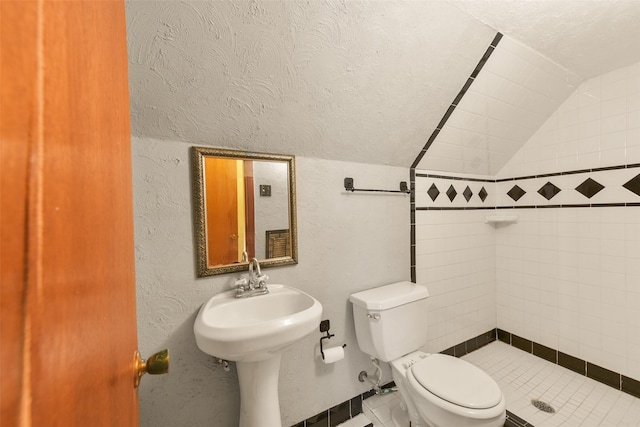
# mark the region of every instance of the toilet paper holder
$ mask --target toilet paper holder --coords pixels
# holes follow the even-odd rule
[[[326,332],[326,335],[320,338],[320,350],[322,357],[324,361],[325,357],[323,349],[323,340],[328,339],[336,335],[330,333],[329,331],[330,327],[330,323],[329,319],[328,319],[320,321],[320,327],[319,325],[320,332]],[[345,348],[347,344],[343,344],[342,347]]]

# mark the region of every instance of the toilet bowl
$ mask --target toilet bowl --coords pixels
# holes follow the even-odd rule
[[[412,427],[501,427],[506,419],[506,408],[504,396],[496,382],[480,369],[461,359],[441,354],[430,354],[418,351],[427,341],[427,305],[428,291],[424,286],[409,282],[399,282],[352,294],[349,299],[353,304],[353,313],[357,339],[360,349],[375,359],[390,363],[393,376],[404,404],[392,413],[392,418],[398,427],[406,427],[408,421],[395,421],[408,418]],[[401,409],[406,409],[406,415],[402,413]]]
[[[480,369],[461,359],[441,354],[430,354],[417,351],[391,362],[392,374],[407,408],[408,416],[412,421],[412,426],[439,427],[496,427],[503,426],[506,416],[506,403],[503,394],[495,381]]]

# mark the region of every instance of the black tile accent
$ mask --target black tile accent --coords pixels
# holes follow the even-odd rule
[[[446,122],[449,118],[455,109],[456,107],[455,105],[451,105],[448,109],[443,117],[439,123],[436,128],[440,130],[443,128]]]
[[[624,184],[623,183],[623,187],[637,195],[640,196],[640,174],[639,174]]]
[[[506,418],[505,420],[504,427],[524,427],[524,425],[516,422],[514,421],[510,418]]]
[[[418,155],[411,166],[411,168],[415,168],[419,164],[421,160],[424,156],[426,152],[433,142],[437,136],[440,130],[436,129],[432,132],[432,133],[427,141],[427,142],[424,147]]]
[[[574,189],[583,195],[588,198],[592,197],[606,187],[596,181],[590,178],[588,178]]]
[[[573,371],[582,375],[586,375],[586,362],[583,360],[567,354],[558,351],[558,365],[562,366]]]
[[[587,362],[587,377],[588,377],[620,390],[621,376],[620,374],[594,364]]]
[[[547,182],[544,186],[539,189],[538,192],[541,195],[546,199],[549,200],[556,196],[556,195],[562,190],[550,182]]]
[[[440,353],[452,356],[455,356],[455,347],[451,347],[449,348],[444,350]]]
[[[350,401],[347,401],[333,407],[329,411],[329,423],[330,427],[335,427],[339,424],[345,422],[351,418],[350,413]]]
[[[427,192],[427,193],[432,200],[433,201],[435,201],[438,196],[439,196],[440,192],[435,183],[433,183]]]
[[[537,178],[552,176],[557,176],[554,174],[548,174],[546,175],[542,175],[538,176],[534,175],[526,176],[522,176],[509,179],[505,179],[507,180],[511,180],[516,181],[521,180],[525,180]]]
[[[362,393],[362,400],[366,400],[366,399],[375,395],[375,391],[373,390],[369,390],[369,391]]]
[[[479,348],[478,342],[477,341],[477,337],[474,337],[474,338],[467,340],[465,344],[467,353],[473,352],[474,351]]]
[[[473,195],[473,193],[469,186],[467,186],[464,191],[463,194],[464,198],[469,202],[469,201]]]
[[[457,195],[457,193],[453,185],[450,185],[450,186],[446,193],[449,198],[452,203],[453,201]]]
[[[581,169],[583,170],[579,170],[565,171],[560,173],[560,175],[571,175],[576,174],[587,173],[591,172],[591,169]]]
[[[382,389],[386,389],[396,387],[396,385],[394,381],[389,382],[381,386]]]
[[[507,417],[504,426],[507,427],[533,427],[533,425],[528,423],[528,422],[514,414],[509,411],[507,411]]]
[[[529,353],[532,353],[532,341],[526,339],[513,334],[511,334],[511,345]]]
[[[362,399],[361,395],[355,397],[350,400],[351,413],[351,417],[354,417],[358,415],[363,412],[362,405]]]
[[[591,169],[591,172],[608,171],[613,170],[624,169],[628,166],[624,165],[618,165],[614,166],[604,167],[595,168]]]
[[[321,413],[309,418],[305,421],[306,425],[306,427],[329,427],[329,420],[328,411],[325,411]]]
[[[466,343],[464,342],[454,346],[454,355],[455,357],[459,357],[463,356],[467,354],[466,347]]]
[[[634,396],[640,398],[640,381],[624,376],[621,377],[622,385],[621,389],[625,392]]]
[[[483,56],[461,90],[456,97],[441,120],[425,145],[412,164],[411,168],[416,168],[435,139],[439,131],[444,125],[474,80],[474,79],[480,71],[494,50],[502,36],[503,35],[498,32],[494,38],[491,45],[488,47]]]
[[[492,41],[490,45],[494,47],[496,47],[501,39],[502,39],[503,35],[502,33],[498,32],[497,33]]]
[[[499,329],[497,329],[497,339],[505,343],[510,344],[511,344],[511,334],[503,330]]]
[[[452,105],[453,105],[457,106],[470,87],[474,80],[474,79],[470,78],[469,77],[465,83],[465,84],[456,97],[452,103]]]
[[[518,201],[526,192],[521,188],[517,185],[514,185],[507,193],[514,201]]]
[[[465,181],[472,182],[483,182],[494,183],[497,181],[490,179],[473,178],[467,177],[449,176],[437,174],[416,173],[416,177],[429,178],[435,178],[455,180]]]
[[[589,206],[594,207],[624,207],[628,205],[629,204],[623,203],[600,203],[596,204],[592,204]]]
[[[481,70],[484,66],[495,48],[492,46],[490,46],[485,53],[470,76],[470,78],[475,79],[478,75]]]
[[[553,349],[537,343],[533,341],[533,353],[534,355],[556,364],[557,364],[557,350]]]
[[[485,201],[488,195],[487,191],[485,190],[484,185],[479,192],[478,195],[482,201],[483,202]]]
[[[478,348],[480,348],[496,340],[496,330],[494,329],[492,330],[487,332],[476,337]]]

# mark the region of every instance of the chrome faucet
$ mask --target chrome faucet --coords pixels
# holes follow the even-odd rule
[[[236,298],[241,298],[267,294],[269,291],[266,282],[268,276],[261,273],[259,262],[256,258],[252,258],[249,262],[248,266],[249,268],[249,278],[241,278],[236,281]]]

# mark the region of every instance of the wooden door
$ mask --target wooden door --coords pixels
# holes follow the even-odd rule
[[[205,157],[206,222],[207,232],[207,261],[209,266],[232,264],[238,262],[243,258],[239,255],[244,249],[244,235],[242,227],[240,226],[238,205],[239,199],[238,170],[238,160],[212,157]]]
[[[254,193],[255,189],[254,185],[253,160],[244,160],[244,179],[245,201],[245,225],[246,231],[245,233],[246,251],[248,255],[248,260],[256,257],[255,244],[255,206]]]
[[[0,259],[1,283],[0,305],[1,324],[0,425],[5,426],[138,426],[137,394],[133,386],[133,356],[137,346],[136,330],[132,191],[125,18],[123,1],[1,1],[0,6],[0,81],[1,85],[0,122],[1,163],[0,173],[1,245]]]

